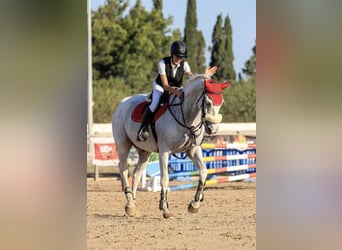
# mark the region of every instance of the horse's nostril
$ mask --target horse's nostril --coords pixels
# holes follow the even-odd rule
[[[207,123],[205,127],[206,133],[210,135],[213,133],[213,129],[212,125]]]
[[[205,128],[205,130],[208,135],[212,135],[217,133],[218,129],[218,126],[214,125],[216,124],[208,123],[207,121]]]

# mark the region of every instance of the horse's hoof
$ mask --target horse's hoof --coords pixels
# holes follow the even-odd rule
[[[191,202],[188,206],[188,212],[193,213],[198,213],[199,208],[197,208],[193,207],[192,203]]]
[[[132,207],[126,206],[125,209],[126,214],[131,217],[134,217],[136,214],[136,207]]]
[[[164,219],[167,219],[174,218],[173,214],[169,212],[168,213],[164,212],[163,215]]]

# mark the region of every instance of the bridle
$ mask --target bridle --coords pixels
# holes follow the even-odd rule
[[[203,125],[207,128],[207,124],[205,120],[205,114],[206,116],[204,105],[205,107],[205,96],[207,92],[207,91],[204,85],[204,89],[199,97],[195,103],[196,103],[197,106],[199,102],[202,101],[201,106],[201,118],[198,124],[194,126],[188,126],[186,123],[183,110],[184,96],[183,97],[179,103],[174,103],[175,99],[176,99],[176,95],[173,96],[173,98],[168,106],[168,109],[170,113],[177,123],[181,126],[187,129],[191,135],[192,141],[191,139],[191,144],[197,145],[198,146],[202,144],[204,138],[198,143],[197,139],[199,134],[195,134],[202,129]],[[176,117],[171,108],[176,106],[180,106],[181,113],[182,115],[182,120],[184,121],[181,121]]]

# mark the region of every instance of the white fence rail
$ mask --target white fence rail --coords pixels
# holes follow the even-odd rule
[[[249,136],[256,136],[256,123],[222,123],[220,124],[219,125],[219,130],[218,135],[234,135],[238,132],[239,132],[244,135]],[[112,128],[110,123],[95,123],[97,124],[93,124],[92,129],[93,134],[89,136],[106,135],[112,135]]]

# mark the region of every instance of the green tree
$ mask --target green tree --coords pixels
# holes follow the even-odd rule
[[[108,0],[105,5],[92,13],[93,72],[94,122],[110,122],[112,117],[113,112],[122,98],[135,94],[144,93],[151,91],[152,83],[157,72],[157,64],[160,59],[169,54],[169,47],[172,40],[180,37],[180,31],[176,30],[172,31],[169,27],[172,23],[172,17],[164,18],[162,14],[162,0],[153,0],[154,5],[151,11],[147,11],[141,4],[141,0],[137,0],[134,6],[126,13],[128,5],[128,1],[118,0]]]
[[[205,58],[204,53],[205,55],[205,50],[206,46],[204,37],[201,31],[197,31],[197,50],[194,56],[195,56],[196,60],[196,68],[197,70],[192,72],[199,73],[204,73],[206,68],[205,63]]]
[[[256,44],[252,49],[253,54],[252,55],[249,60],[245,62],[245,68],[242,69],[242,71],[247,77],[251,78],[255,78],[256,76]]]
[[[93,91],[94,100],[93,117],[94,121],[100,123],[106,123],[111,122],[112,117],[114,109],[127,94],[125,94],[130,92],[129,88],[122,79],[118,78],[114,78],[104,79],[104,78],[96,81],[96,86]]]
[[[127,32],[123,24],[123,13],[129,4],[118,0],[108,0],[106,5],[100,7],[97,11],[93,11],[92,16],[92,48],[93,74],[94,80],[103,79],[101,78],[107,79],[118,71],[116,62],[119,60],[119,52],[122,48],[127,38]]]
[[[224,52],[223,62],[224,66],[222,70],[222,75],[227,79],[234,80],[236,79],[236,75],[233,64],[234,58],[233,49],[232,44],[233,46],[232,37],[232,28],[229,16],[226,16],[224,24],[223,32],[224,42]]]
[[[197,73],[203,73],[205,69],[205,58],[204,54],[206,45],[202,32],[197,30],[197,19],[196,0],[188,0],[187,4],[187,8],[185,21],[184,36],[184,42],[188,45],[188,50],[189,58],[187,59],[190,65],[192,72]]]
[[[233,62],[234,58],[232,46],[232,28],[230,23],[230,19],[227,15],[224,22],[224,25],[222,25],[222,13],[217,18],[213,31],[212,38],[212,47],[208,48],[211,50],[211,56],[210,67],[215,65],[219,67],[214,77],[215,79],[222,80],[235,80],[236,76],[235,71],[233,67]]]
[[[163,1],[161,0],[153,0],[153,6],[154,10],[162,12],[160,11],[162,11]]]
[[[225,101],[221,109],[223,116],[223,122],[256,122],[256,87],[255,82],[249,81],[242,84],[238,82],[234,82],[224,93],[224,97]]]
[[[212,47],[210,47],[211,53],[211,57],[210,66],[218,66],[220,70],[220,68],[224,65],[221,65],[223,61],[224,49],[224,45],[222,42],[222,15],[218,15],[217,18],[213,31],[212,36]],[[214,77],[218,79],[222,79],[219,73],[219,71],[217,71]]]
[[[242,71],[248,76],[245,80],[240,74],[239,81],[233,83],[224,94],[225,103],[223,104],[222,111],[223,117],[223,122],[256,122],[256,71],[255,67],[256,63],[256,46],[252,48],[253,54],[245,64],[246,68]]]

